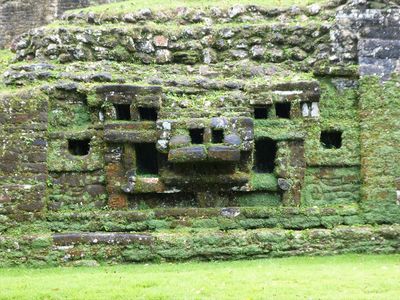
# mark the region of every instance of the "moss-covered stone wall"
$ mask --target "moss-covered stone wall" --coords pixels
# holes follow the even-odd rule
[[[131,16],[123,15],[72,14],[49,26],[24,35],[15,46],[16,60],[8,65],[1,88],[0,112],[0,233],[0,248],[9,249],[2,256],[6,265],[28,262],[35,264],[61,264],[84,258],[117,262],[228,258],[269,257],[287,255],[341,253],[352,251],[398,252],[398,226],[400,222],[399,79],[385,64],[377,77],[372,74],[382,63],[382,53],[377,57],[369,57],[368,46],[374,34],[386,29],[369,18],[374,16],[391,24],[396,16],[386,3],[379,10],[351,1],[346,4],[337,1],[321,7],[275,10],[249,6],[237,6],[217,12],[210,8],[202,10],[197,19],[194,12],[163,11],[164,16],[143,10]],[[398,52],[395,34],[391,31],[387,54],[395,62]],[[15,248],[12,243],[23,245],[23,249]],[[360,36],[354,35],[357,30],[363,30]],[[356,23],[352,12],[360,18]]]
[[[0,48],[5,48],[9,47],[13,40],[13,39],[31,29],[37,27],[47,24],[59,17],[67,10],[85,7],[96,4],[116,2],[112,0],[46,0],[22,1],[16,0],[14,1],[3,1],[0,6]]]
[[[0,173],[1,179],[0,183],[1,187],[0,206],[1,215],[6,219],[10,217],[20,221],[30,220],[45,209],[47,194],[47,184],[48,169],[46,161],[47,159],[47,125],[48,99],[39,89],[26,89],[25,90],[13,91],[7,92],[1,95],[0,107],[1,112],[0,117],[1,126],[0,137],[2,146],[0,152]]]
[[[364,227],[353,227],[330,229],[318,229],[307,231],[265,230],[234,231],[227,233],[219,232],[195,234],[161,234],[154,236],[131,234],[59,234],[52,236],[32,236],[21,239],[16,237],[9,237],[0,239],[0,266],[10,266],[25,265],[38,267],[64,265],[70,266],[91,265],[93,261],[102,262],[107,261],[115,263],[157,262],[174,261],[201,260],[214,260],[268,258],[301,255],[325,255],[349,253],[399,253],[399,226],[383,226],[378,228]]]
[[[361,175],[363,180],[362,191],[362,201],[388,201],[392,203],[399,201],[397,192],[398,188],[397,184],[400,173],[400,153],[399,149],[400,141],[400,100],[398,96],[399,90],[397,78],[382,84],[375,78],[369,78],[367,77],[361,80],[360,92],[361,139],[362,143],[361,151],[362,163]]]

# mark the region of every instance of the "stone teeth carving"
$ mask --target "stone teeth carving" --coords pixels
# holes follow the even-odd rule
[[[313,102],[311,105],[311,117],[319,117],[319,115],[320,115],[318,102]]]
[[[101,110],[99,113],[99,118],[100,122],[104,122],[104,114]]]
[[[302,106],[302,116],[304,117],[308,117],[310,114],[308,103],[303,103]]]

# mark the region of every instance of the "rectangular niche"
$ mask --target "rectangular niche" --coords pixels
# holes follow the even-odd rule
[[[277,145],[275,141],[266,137],[265,139],[257,140],[255,143],[255,148],[254,161],[253,170],[257,173],[273,173],[275,168],[275,162],[277,150]]]
[[[130,104],[114,104],[114,106],[116,114],[116,119],[119,120],[131,120]]]
[[[290,119],[291,105],[291,103],[289,102],[284,102],[280,103],[276,103],[275,106],[276,115],[279,119],[280,118]]]
[[[224,137],[224,131],[221,129],[212,129],[212,143],[217,144],[223,143]]]
[[[156,148],[156,143],[142,143],[138,144],[135,144],[136,163],[137,175],[157,175],[159,170],[158,163],[158,152]]]
[[[139,119],[142,121],[156,121],[158,117],[157,110],[156,108],[152,107],[138,107]]]
[[[84,156],[89,154],[90,150],[90,139],[84,139],[80,140],[76,139],[72,139],[68,140],[68,147],[69,153],[75,156]]]
[[[257,119],[267,119],[271,108],[271,105],[259,105],[254,107],[254,118]]]
[[[189,131],[189,134],[191,139],[191,143],[194,144],[203,144],[204,142],[204,128],[198,128],[194,129],[190,129]]]
[[[321,132],[320,141],[323,148],[328,149],[337,149],[341,148],[342,144],[342,131],[332,130],[330,131],[323,131]]]

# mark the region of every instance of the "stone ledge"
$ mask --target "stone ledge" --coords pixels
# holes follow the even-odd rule
[[[171,230],[175,229],[201,231],[205,229],[228,231],[242,229],[278,228],[299,230],[306,229],[324,229],[339,226],[354,226],[382,224],[400,224],[400,207],[395,202],[390,205],[381,204],[376,206],[364,205],[360,207],[352,206],[316,208],[295,208],[285,207],[281,208],[265,207],[236,207],[214,208],[159,208],[151,210],[145,210],[75,212],[53,212],[43,216],[41,220],[29,224],[30,229],[44,226],[50,231],[56,232],[63,231],[100,232],[156,232],[160,230]],[[13,215],[4,215],[0,220],[0,231],[4,234],[18,226],[27,226],[28,223],[15,222]],[[4,205],[9,204],[10,199],[0,198]],[[233,210],[233,214],[226,213]]]
[[[129,244],[134,243],[145,244],[149,244],[153,239],[150,235],[145,235],[122,233],[65,233],[63,234],[57,234],[53,235],[53,241],[55,245],[59,246],[63,246],[79,244]]]
[[[119,143],[129,142],[132,143],[140,143],[149,142],[151,141],[156,142],[158,137],[158,133],[156,130],[140,131],[133,131],[113,130],[106,130],[104,135],[104,139],[106,142]]]
[[[72,239],[71,243],[66,242],[55,244],[52,236],[0,237],[0,267],[21,265],[34,266],[61,265],[72,265],[78,261],[91,259],[104,263],[108,263],[180,261],[191,260],[222,260],[310,255],[328,255],[346,253],[400,253],[400,225],[373,227],[369,226],[357,227],[344,226],[331,229],[316,229],[299,231],[276,229],[238,230],[230,232],[210,231],[196,234],[190,233],[160,233],[149,236],[143,236],[143,240],[139,240],[139,235],[92,233],[78,233],[65,235]],[[94,239],[101,239],[101,243],[96,243]],[[121,243],[111,242],[118,238]]]

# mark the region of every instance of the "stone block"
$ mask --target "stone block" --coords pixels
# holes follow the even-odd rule
[[[365,39],[375,39],[396,40],[400,40],[400,31],[398,30],[398,26],[385,26],[381,27],[375,26],[367,26],[361,30],[360,35]]]
[[[207,158],[207,154],[206,150],[204,146],[196,146],[192,147],[187,147],[170,150],[168,157],[168,161],[176,163],[189,162],[194,162],[205,161]]]
[[[129,131],[113,130],[109,130],[104,133],[104,138],[106,142],[115,143],[122,143],[126,142],[135,143],[156,142],[158,138],[158,134],[155,130],[153,131]]]
[[[173,53],[173,61],[176,63],[180,63],[185,64],[192,65],[196,63],[200,62],[200,54],[195,51],[178,51]]]
[[[170,51],[166,49],[161,49],[156,51],[156,62],[160,64],[171,62],[172,58],[172,55]]]
[[[190,145],[191,141],[190,136],[184,135],[178,135],[172,137],[169,143],[169,145],[171,149]]]
[[[242,141],[239,135],[235,134],[229,134],[224,137],[224,143],[233,146],[240,146],[242,142]]]
[[[227,119],[223,117],[216,117],[211,119],[211,124],[209,125],[213,128],[218,129],[225,129],[228,125],[228,119]]]
[[[229,146],[212,146],[208,148],[208,157],[210,160],[217,161],[235,162],[240,160],[240,150],[236,148],[233,148]]]
[[[136,244],[134,243],[143,244],[150,244],[154,240],[153,236],[140,234],[118,233],[68,233],[66,234],[57,234],[53,235],[53,240],[55,245],[62,246],[81,244]]]
[[[102,195],[106,193],[106,190],[104,186],[102,185],[96,184],[92,184],[94,185],[90,185],[86,186],[85,190],[88,192],[91,197],[94,197]]]
[[[133,103],[144,96],[152,96],[152,99],[158,103],[161,101],[160,96],[162,92],[161,87],[157,86],[139,86],[133,85],[111,84],[103,85],[97,88],[96,89],[96,93],[103,99],[107,98],[107,102],[108,101],[112,103],[125,104],[129,104]]]
[[[169,39],[167,37],[160,35],[158,35],[154,37],[153,41],[155,46],[158,47],[167,47],[168,45]]]
[[[127,198],[127,196],[122,194],[113,194],[109,196],[109,201],[108,203],[110,208],[115,209],[123,209],[128,207]]]
[[[44,207],[44,202],[40,200],[35,201],[34,199],[33,201],[29,201],[22,203],[21,202],[18,206],[18,209],[21,210],[28,212],[37,212],[41,211]]]
[[[399,52],[400,44],[400,40],[395,40],[373,39],[361,39],[358,44],[359,56],[364,57],[369,57],[379,59],[388,59],[392,58],[396,59],[400,58],[400,50]]]
[[[288,191],[291,187],[291,186],[290,182],[286,179],[282,178],[278,178],[278,185],[280,189],[284,191]]]

